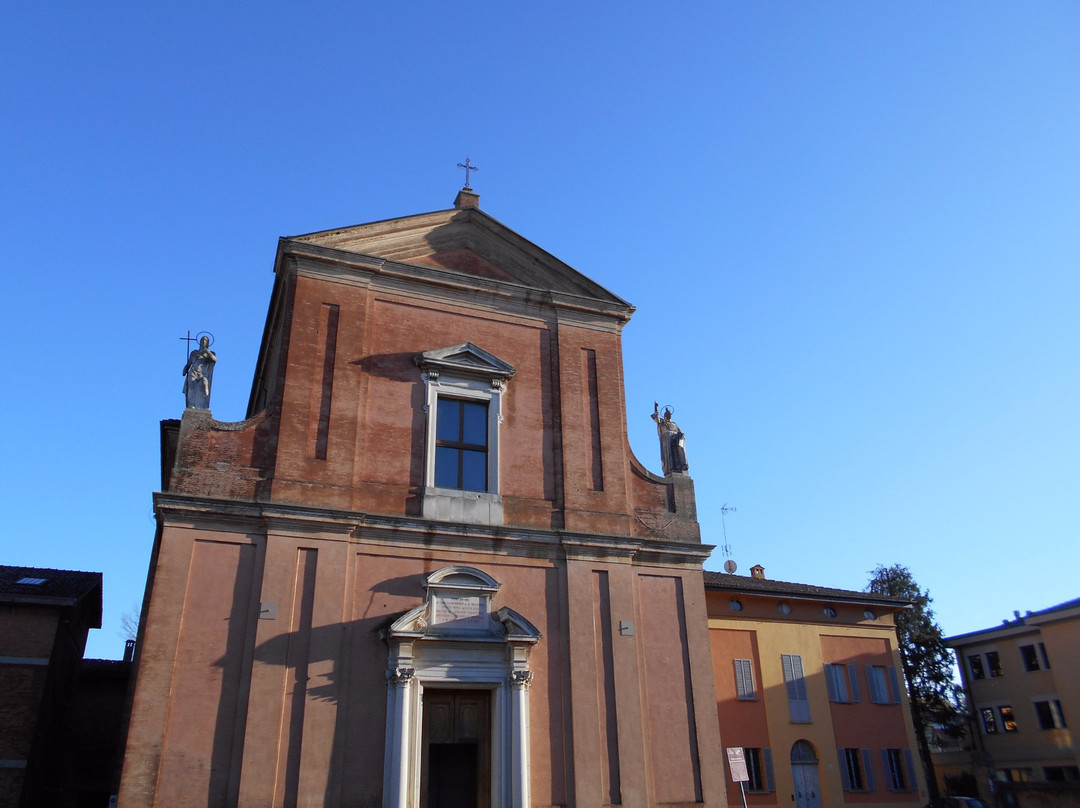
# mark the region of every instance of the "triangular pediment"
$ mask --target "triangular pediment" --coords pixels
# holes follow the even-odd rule
[[[467,375],[495,379],[509,379],[517,372],[513,366],[470,342],[460,344],[424,352],[414,357],[414,363],[424,371],[436,370],[442,373],[456,372]]]
[[[287,240],[391,261],[431,268],[573,296],[590,298],[631,311],[633,307],[587,277],[477,208],[463,208],[405,217],[293,237]]]

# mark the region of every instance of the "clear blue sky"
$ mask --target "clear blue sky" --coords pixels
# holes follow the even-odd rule
[[[0,562],[105,572],[105,627],[91,636],[90,655],[120,655],[120,615],[140,599],[154,533],[151,492],[159,487],[158,421],[181,414],[182,334],[206,329],[216,334],[215,417],[242,419],[272,282],[277,237],[449,207],[463,179],[455,165],[467,155],[481,168],[473,182],[485,211],[639,307],[624,336],[631,444],[649,468],[659,469],[651,403],[670,403],[686,435],[705,541],[722,544],[721,505],[733,505],[726,532],[741,573],[760,562],[771,578],[861,590],[875,564],[903,563],[932,594],[941,626],[950,635],[993,625],[1017,610],[1042,608],[1080,595],[1076,513],[1080,486],[1080,317],[1080,5],[1073,2],[821,2],[809,3],[308,3],[10,3],[0,33],[0,230],[5,250],[0,309],[7,334],[0,425]]]

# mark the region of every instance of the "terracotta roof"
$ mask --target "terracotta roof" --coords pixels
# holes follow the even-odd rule
[[[9,566],[0,566],[0,603],[28,603],[66,607],[75,606],[85,599],[92,598],[90,605],[95,614],[94,627],[101,627],[102,573]]]
[[[733,575],[719,572],[704,571],[705,588],[709,590],[783,596],[796,599],[828,600],[867,604],[875,604],[900,608],[910,608],[912,604],[908,601],[878,594],[767,579]]]

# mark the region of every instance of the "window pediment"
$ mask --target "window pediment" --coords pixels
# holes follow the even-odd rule
[[[513,366],[470,342],[427,351],[414,356],[414,363],[430,378],[435,379],[442,375],[461,376],[471,378],[482,378],[494,382],[504,382],[514,376],[516,370]]]

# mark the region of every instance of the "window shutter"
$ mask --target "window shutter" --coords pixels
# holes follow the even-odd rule
[[[838,747],[837,751],[842,787],[844,791],[852,791],[849,773],[846,749]]]
[[[913,757],[910,749],[904,749],[904,759],[907,771],[907,790],[914,791],[916,788],[916,782],[915,771],[913,763]]]
[[[889,666],[888,669],[889,680],[892,688],[892,703],[897,704],[901,703],[900,693],[897,674],[895,666]]]
[[[857,676],[857,666],[854,664],[847,664],[848,676],[850,682],[852,702],[857,703],[861,702],[860,695],[860,691]]]
[[[834,673],[834,665],[826,663],[825,666],[825,676],[827,687],[829,700],[835,702],[840,700],[836,685]]]
[[[868,687],[869,698],[872,703],[878,703],[879,697],[877,690],[873,666],[867,665],[865,667],[865,675]]]
[[[810,714],[801,656],[783,654],[782,659],[782,665],[789,701],[789,710],[791,721],[797,723],[810,723]]]
[[[754,685],[752,667],[752,661],[743,659],[734,659],[737,694],[738,699],[754,700],[756,696],[754,689]]]
[[[861,749],[864,766],[864,786],[867,791],[875,791],[875,785],[873,771],[871,750],[868,748]]]
[[[772,755],[770,747],[762,749],[762,755],[764,763],[766,778],[766,784],[768,792],[774,792],[775,788]]]
[[[887,749],[881,749],[880,752],[885,782],[886,787],[888,791],[895,791],[894,783],[894,779],[892,775],[891,770],[888,753]]]

